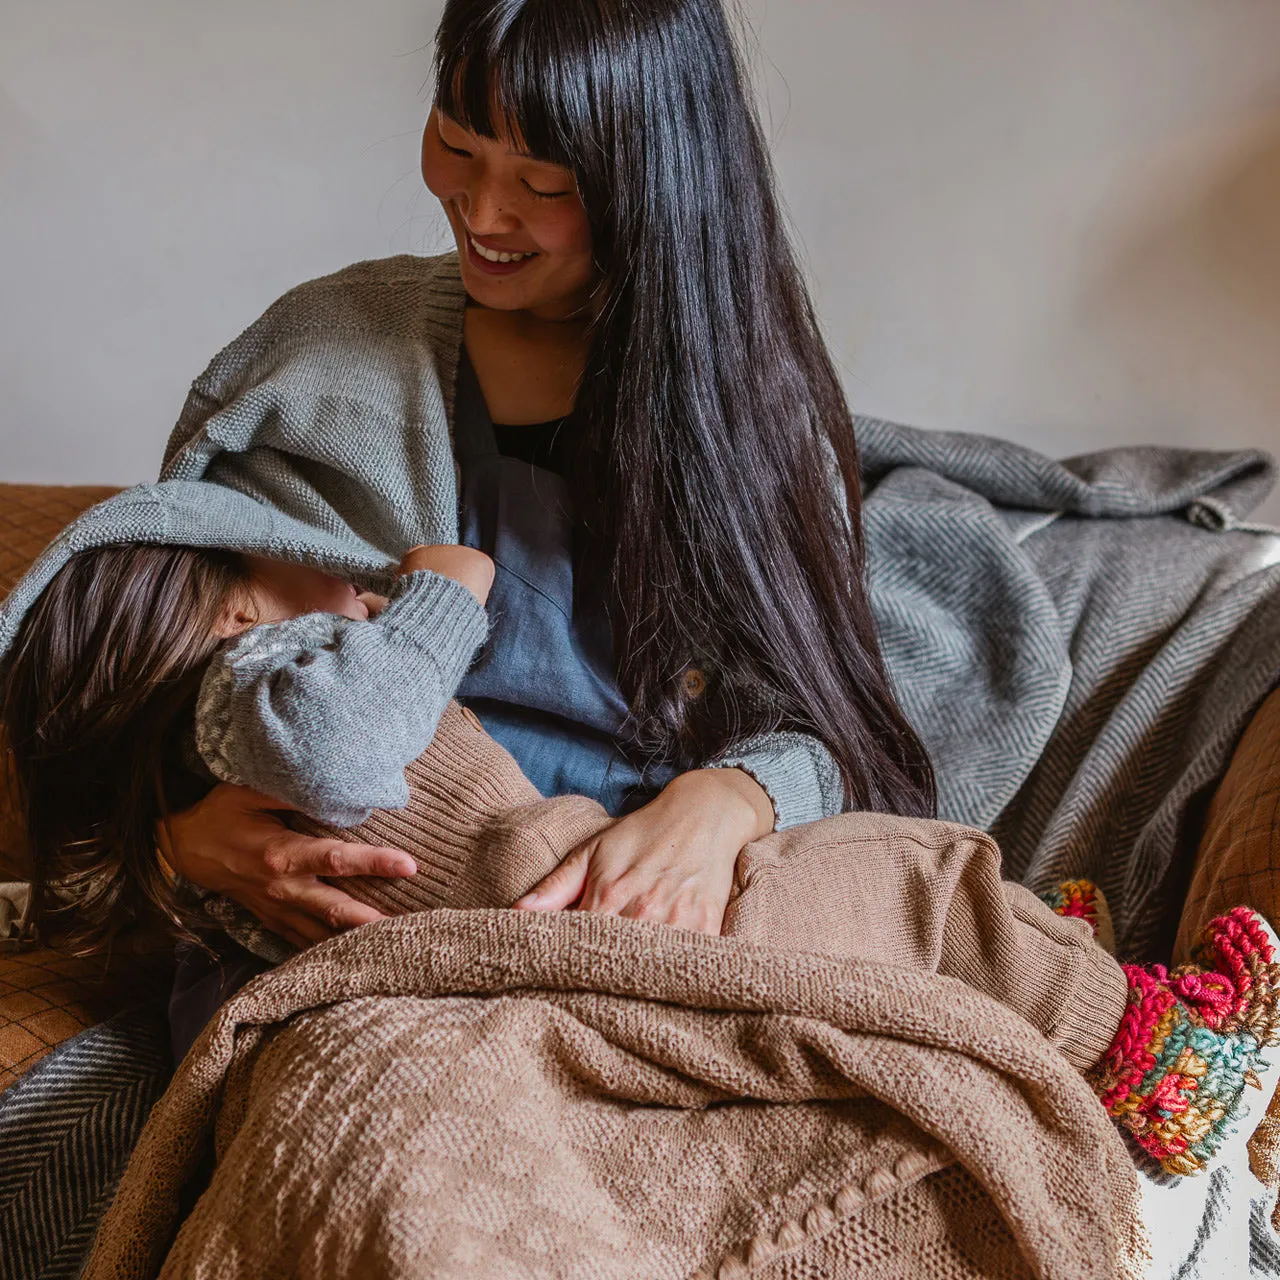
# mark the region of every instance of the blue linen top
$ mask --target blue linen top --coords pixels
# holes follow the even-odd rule
[[[585,535],[577,524],[569,485],[558,472],[500,452],[495,429],[474,370],[464,352],[459,366],[455,404],[455,452],[461,472],[460,542],[488,553],[495,562],[495,580],[488,599],[489,638],[460,685],[457,697],[477,714],[487,732],[507,749],[543,796],[578,794],[594,797],[615,817],[649,801],[678,771],[667,765],[647,763],[627,731],[628,706],[616,680],[609,606],[610,587],[582,553]],[[508,438],[521,428],[505,428]]]
[[[459,541],[492,556],[496,571],[487,606],[490,622],[488,639],[457,691],[457,699],[476,713],[486,731],[511,753],[525,774],[545,797],[572,794],[592,796],[614,817],[641,806],[671,780],[677,770],[667,766],[644,766],[626,732],[627,703],[616,681],[609,610],[610,586],[591,572],[583,555],[568,484],[557,472],[500,452],[494,426],[475,374],[464,352],[459,366],[455,408],[455,451],[461,475]],[[225,937],[213,940],[216,955],[185,948],[180,956],[168,1010],[174,1061],[181,1060],[222,1001],[270,965]]]

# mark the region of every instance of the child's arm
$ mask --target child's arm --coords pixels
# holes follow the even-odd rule
[[[359,825],[374,808],[402,808],[409,800],[403,769],[429,745],[440,717],[488,630],[483,604],[492,578],[492,562],[467,548],[414,548],[401,564],[402,573],[384,609],[366,622],[317,613],[253,628],[215,657],[201,684],[196,713],[196,745],[202,759],[218,779],[259,790],[320,820],[342,826]]]

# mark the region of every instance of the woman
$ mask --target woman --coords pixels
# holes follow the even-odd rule
[[[719,0],[451,0],[437,35],[437,98],[423,135],[422,172],[457,237],[457,258],[364,265],[287,297],[198,380],[169,450],[167,477],[217,479],[373,542],[427,539],[413,522],[448,505],[446,460],[438,456],[425,479],[406,418],[439,429],[443,412],[461,469],[464,540],[497,559],[491,645],[459,691],[543,791],[599,797],[619,820],[566,859],[521,906],[600,910],[717,932],[739,850],[769,830],[852,808],[930,816],[935,796],[927,755],[896,703],[881,662],[864,585],[857,462],[850,414],[784,233],[767,156]],[[398,873],[391,852],[305,840],[286,831],[265,797],[223,786],[173,824],[170,856],[187,878],[232,897],[289,940],[302,944],[377,917],[319,876]],[[419,402],[404,403],[378,464],[403,471],[403,483],[379,493],[367,446],[386,414],[387,396],[363,392],[380,361]]]

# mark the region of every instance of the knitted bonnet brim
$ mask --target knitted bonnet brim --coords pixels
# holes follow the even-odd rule
[[[112,496],[81,514],[44,550],[0,605],[0,662],[7,653],[28,610],[71,557],[84,550],[115,544],[175,545],[234,550],[312,566],[371,585],[385,585],[395,564],[388,556],[352,534],[344,537],[313,527],[233,489],[207,481],[170,481],[136,486]]]

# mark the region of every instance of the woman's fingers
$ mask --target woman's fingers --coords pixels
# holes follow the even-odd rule
[[[326,936],[385,918],[384,914],[373,907],[357,900],[338,888],[317,880],[300,888],[292,904],[296,910],[326,927]]]
[[[293,917],[288,924],[298,930],[298,918],[320,926],[321,932],[309,927],[306,931],[309,941],[318,941],[333,934],[384,918],[383,913],[346,893],[340,887],[317,877],[336,878],[364,875],[401,878],[416,873],[416,862],[406,853],[385,848],[302,837],[277,840],[265,861],[272,878],[264,886],[265,896],[277,910],[287,910]],[[273,923],[260,911],[255,911],[270,927]]]
[[[539,911],[554,911],[566,909],[576,902],[583,893],[590,859],[590,849],[586,846],[580,846],[569,854],[558,867],[512,905],[517,909]]]
[[[298,946],[312,945],[344,930],[382,919],[381,913],[320,878],[338,879],[354,876],[401,878],[416,874],[415,860],[403,851],[377,846],[311,837],[292,832],[284,825],[279,810],[290,807],[251,789],[220,784],[192,808],[171,816],[158,832],[162,854],[169,865],[200,886],[232,898],[273,931]]]
[[[249,901],[242,903],[269,928],[294,944],[303,947],[326,940],[346,930],[385,918],[376,909],[358,901],[339,889],[313,878],[296,879],[272,882],[261,902]]]
[[[268,869],[274,876],[291,877],[309,875],[329,878],[366,875],[388,878],[401,878],[414,875],[417,869],[415,861],[409,854],[389,848],[303,836],[289,836],[276,839],[266,861]]]

